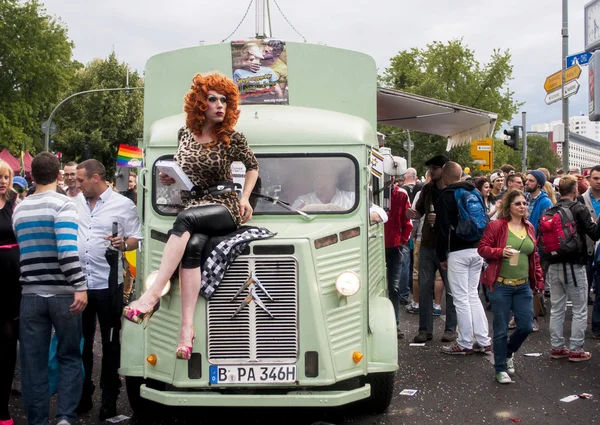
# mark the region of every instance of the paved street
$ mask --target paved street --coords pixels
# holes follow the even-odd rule
[[[525,344],[515,360],[517,374],[512,385],[499,385],[495,382],[491,356],[478,354],[470,356],[449,356],[438,353],[442,344],[439,340],[443,329],[443,319],[436,319],[435,339],[423,347],[409,347],[410,338],[417,333],[418,315],[403,314],[403,326],[408,338],[399,342],[400,368],[396,377],[396,393],[387,414],[363,416],[350,408],[330,410],[235,409],[165,409],[164,416],[156,420],[156,424],[225,424],[234,423],[257,424],[287,424],[310,425],[315,423],[368,425],[373,424],[507,424],[512,423],[535,424],[589,424],[600,423],[600,374],[598,366],[600,359],[600,341],[589,338],[586,342],[586,349],[592,352],[594,356],[590,362],[574,363],[564,360],[550,360],[549,355],[548,317],[540,318],[541,331],[532,335]],[[11,407],[17,425],[26,424],[21,398],[16,397]],[[100,424],[97,417],[100,395],[97,390],[94,410],[79,419],[81,424]],[[593,399],[579,399],[569,403],[559,402],[560,398],[585,392],[593,394]],[[124,392],[119,400],[119,413],[129,416],[132,414],[127,402],[127,397]],[[419,390],[414,397],[398,395],[403,388]],[[542,357],[524,357],[524,353],[542,352]],[[133,418],[119,423],[125,425],[137,423]],[[570,326],[570,309],[566,315]],[[56,402],[53,398],[53,409]]]

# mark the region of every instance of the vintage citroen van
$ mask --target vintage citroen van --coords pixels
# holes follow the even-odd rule
[[[374,411],[386,410],[391,400],[398,363],[398,351],[394,310],[386,294],[383,224],[370,224],[369,209],[372,203],[384,204],[376,155],[371,150],[377,147],[376,118],[377,75],[374,60],[366,54],[322,46],[287,42],[283,51],[288,73],[276,99],[243,91],[244,102],[236,129],[246,136],[260,163],[260,186],[255,189],[260,195],[250,225],[264,227],[277,234],[274,238],[253,243],[233,263],[211,299],[198,298],[195,320],[196,337],[191,361],[176,360],[175,353],[181,321],[181,302],[178,278],[174,278],[161,299],[161,306],[146,328],[123,321],[121,372],[125,377],[130,403],[136,415],[150,414],[157,405],[190,406],[339,406],[365,399]],[[181,195],[176,189],[160,186],[155,162],[171,158],[176,151],[178,131],[185,123],[181,104],[195,74],[214,71],[234,75],[236,45],[226,43],[179,50],[153,56],[145,69],[144,164],[141,174],[143,193],[138,202],[142,212],[144,240],[137,267],[137,294],[144,290],[145,278],[159,267],[168,233],[177,213]],[[333,185],[345,198],[343,205],[306,205],[302,198],[322,185]],[[244,286],[251,277],[261,282]],[[399,165],[397,158],[389,170]]]

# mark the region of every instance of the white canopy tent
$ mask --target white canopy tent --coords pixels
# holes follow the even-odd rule
[[[377,123],[420,132],[439,135],[448,138],[447,150],[457,146],[465,145],[477,140],[492,137],[497,118],[497,114],[434,99],[385,88],[379,88],[377,95]]]

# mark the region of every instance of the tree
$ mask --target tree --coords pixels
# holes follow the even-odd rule
[[[495,132],[504,122],[508,122],[517,111],[520,105],[514,98],[514,93],[507,88],[507,84],[512,78],[511,54],[507,51],[494,50],[488,64],[481,64],[475,57],[474,52],[465,45],[462,40],[451,40],[447,44],[437,41],[428,45],[423,49],[414,48],[402,51],[392,58],[390,65],[378,80],[382,86],[404,91],[489,111],[498,114]],[[445,138],[426,134],[410,133],[415,145],[412,163],[420,174],[425,173],[424,162],[431,156],[444,153],[464,166],[469,166],[473,171],[476,167],[470,155],[468,147],[456,148],[447,153],[445,151],[447,142]],[[387,139],[391,144],[394,155],[404,154],[404,150],[395,150],[399,147],[397,140],[402,138],[400,130],[381,125],[379,131],[385,134],[400,133]]]
[[[114,171],[119,144],[137,146],[137,142],[143,133],[143,90],[133,90],[129,92],[122,91],[93,93],[80,95],[65,103],[58,111],[55,119],[58,129],[53,150],[62,152],[64,161],[80,161],[90,158],[98,159],[106,166],[109,172]],[[119,88],[125,86],[128,64],[118,62],[116,53],[112,52],[107,59],[95,59],[77,72],[72,84],[70,94],[88,90],[107,88]],[[144,82],[135,70],[129,74],[129,87],[142,87]]]
[[[535,169],[543,167],[548,169],[551,174],[555,173],[557,169],[561,167],[561,159],[552,149],[551,141],[546,137],[539,135],[529,135],[527,138],[528,169]]]
[[[35,152],[40,150],[42,137],[41,126],[68,86],[79,64],[71,60],[72,56],[73,43],[68,39],[66,26],[56,19],[48,15],[42,5],[36,0],[23,2],[16,0],[1,0],[0,5],[0,144],[6,146],[13,154],[18,155],[24,143],[28,150]]]

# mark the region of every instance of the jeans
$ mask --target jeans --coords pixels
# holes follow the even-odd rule
[[[22,296],[20,314],[20,355],[22,394],[30,425],[48,425],[50,401],[48,373],[49,350],[52,328],[53,326],[58,338],[57,355],[60,367],[56,421],[64,419],[71,423],[76,421],[75,410],[79,402],[82,388],[81,356],[80,345],[82,332],[81,315],[73,315],[69,309],[74,300],[73,295],[45,297],[27,294]]]
[[[570,350],[578,350],[582,349],[584,344],[585,332],[587,325],[587,278],[585,269],[585,265],[575,264],[558,263],[550,265],[547,275],[547,279],[550,285],[552,309],[551,307],[550,326],[551,342],[552,348],[560,348],[565,346],[565,339],[563,336],[563,327],[567,297],[572,301],[572,320],[570,344]]]
[[[418,279],[419,289],[419,332],[424,332],[428,334],[433,334],[433,300],[436,271],[439,271],[446,288],[446,315],[445,332],[455,332],[457,324],[456,312],[452,293],[448,284],[447,271],[442,269],[435,248],[428,248],[421,245],[419,251]]]
[[[410,295],[412,279],[411,278],[412,269],[410,265],[410,258],[411,252],[408,246],[404,245],[399,247],[400,251],[400,267],[399,290],[399,296],[401,301],[408,303]]]
[[[85,372],[85,377],[82,396],[91,396],[94,387],[92,379],[94,356],[93,347],[96,330],[96,316],[100,325],[102,345],[102,359],[100,379],[103,400],[116,400],[120,392],[121,383],[118,371],[120,364],[120,321],[115,324],[119,325],[111,328],[111,319],[116,313],[109,301],[109,288],[99,290],[88,290],[88,304],[82,315],[84,343],[83,360]],[[122,300],[122,294],[118,297]],[[119,315],[121,309],[119,306]]]
[[[533,329],[533,294],[529,282],[516,286],[505,285],[497,282],[489,293],[493,314],[493,340],[494,366],[497,373],[507,371],[506,359],[511,357],[516,353]],[[511,310],[513,311],[517,328],[508,338],[508,326]]]
[[[488,334],[488,321],[478,293],[478,288],[483,261],[474,248],[450,252],[448,256],[448,280],[454,299],[458,325],[458,332],[457,343],[461,346],[470,350],[473,346],[473,335],[478,344],[483,347],[490,345],[491,341]]]
[[[593,280],[594,284],[595,292],[594,291],[595,300],[592,313],[592,332],[596,335],[600,335],[600,295],[599,297],[600,291],[600,275],[594,273]]]
[[[393,305],[397,324],[400,324],[400,283],[401,267],[400,263],[401,259],[401,247],[385,248],[386,262],[386,269],[388,290],[389,298]]]

